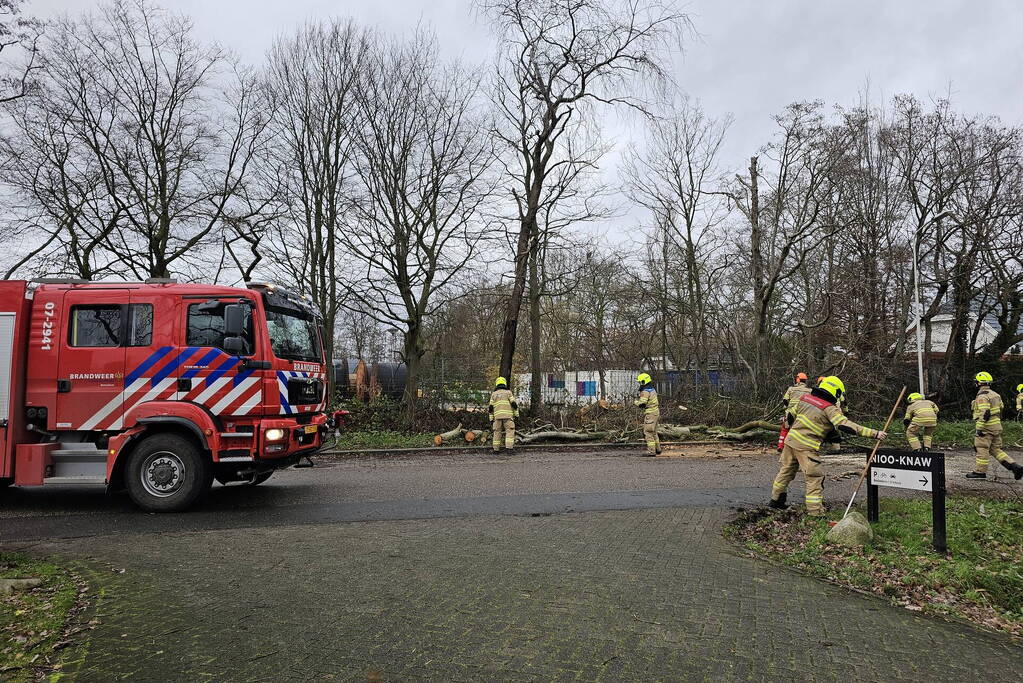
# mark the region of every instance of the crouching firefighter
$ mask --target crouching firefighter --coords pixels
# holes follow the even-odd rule
[[[639,384],[639,395],[633,404],[644,409],[643,429],[646,445],[646,456],[655,456],[661,452],[657,430],[659,418],[659,405],[657,393],[650,375],[646,373],[640,373],[636,379]]]
[[[769,507],[783,509],[786,505],[788,487],[798,471],[802,470],[805,481],[805,501],[807,513],[814,516],[824,516],[823,486],[824,474],[820,457],[820,450],[829,432],[836,430],[865,437],[883,439],[888,436],[885,432],[874,430],[854,423],[845,416],[838,404],[845,390],[843,382],[836,376],[823,378],[818,387],[800,398],[794,411],[787,416],[789,430],[780,459],[780,469],[773,483],[772,494]]]
[[[980,372],[975,375],[975,382],[978,388],[978,393],[972,404],[972,413],[975,424],[975,434],[974,443],[976,455],[974,471],[966,474],[966,478],[977,479],[985,479],[991,456],[995,457],[1004,467],[1011,471],[1016,480],[1023,478],[1023,465],[1018,464],[1002,450],[1002,430],[1001,417],[1003,405],[1000,395],[991,389],[992,375],[987,372]]]
[[[503,444],[506,449],[510,450],[514,449],[515,441],[515,424],[514,420],[518,415],[518,407],[513,394],[508,388],[507,381],[504,377],[498,377],[495,381],[495,388],[491,395],[488,410],[489,416],[492,422],[493,438],[493,449],[495,453],[500,451]]]
[[[938,406],[932,401],[926,400],[922,393],[914,392],[907,397],[908,405],[903,421],[906,428],[906,438],[911,450],[929,450],[932,444],[932,438],[937,425]]]

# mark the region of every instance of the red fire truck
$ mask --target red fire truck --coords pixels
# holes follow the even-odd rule
[[[212,481],[262,483],[278,468],[291,466],[320,447],[327,428],[325,401],[327,383],[320,316],[304,297],[269,284],[249,283],[246,289],[151,280],[143,283],[46,281],[0,281],[0,487],[80,483],[103,483],[111,490],[126,489],[138,506],[151,511],[185,510],[210,488]]]

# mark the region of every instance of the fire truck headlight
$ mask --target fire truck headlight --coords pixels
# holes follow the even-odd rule
[[[285,438],[286,434],[284,430],[279,428],[272,428],[265,431],[265,439],[268,441],[277,441],[281,440]]]

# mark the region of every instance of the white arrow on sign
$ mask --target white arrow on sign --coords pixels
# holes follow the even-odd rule
[[[876,485],[926,491],[932,491],[932,484],[929,477],[929,473],[909,470],[873,467],[871,471],[871,484]]]

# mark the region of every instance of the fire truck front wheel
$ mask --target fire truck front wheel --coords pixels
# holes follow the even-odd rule
[[[189,440],[176,434],[162,433],[147,437],[131,452],[127,465],[126,482],[129,495],[138,506],[148,511],[167,512],[184,510],[193,504],[208,491],[212,483],[212,469],[209,462],[195,445]]]

